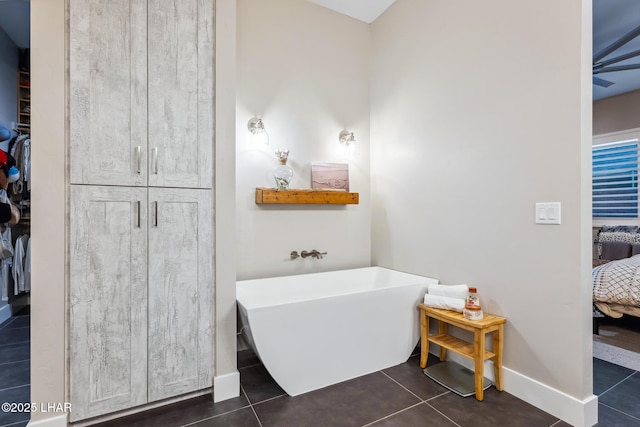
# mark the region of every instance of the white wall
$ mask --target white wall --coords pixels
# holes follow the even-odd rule
[[[590,269],[590,142],[591,134],[590,87],[590,2],[521,1],[460,2],[400,0],[371,27],[305,2],[290,0],[238,0],[237,56],[237,230],[233,223],[233,198],[222,186],[233,187],[233,137],[223,128],[233,121],[233,111],[222,111],[216,151],[219,182],[217,251],[218,264],[231,262],[235,257],[220,223],[226,220],[237,236],[238,279],[369,264],[370,218],[373,212],[373,263],[440,278],[448,283],[465,282],[477,285],[487,310],[507,317],[505,368],[564,392],[581,403],[592,394],[589,273]],[[33,159],[33,231],[32,356],[32,402],[65,402],[65,204],[64,0],[33,0],[32,74],[34,98]],[[269,172],[276,164],[272,153],[246,150],[246,121],[255,113],[263,117],[272,137],[271,149],[284,145],[292,150],[292,163],[298,174],[295,187],[308,187],[308,163],[340,160],[334,148],[341,128],[353,129],[362,145],[361,156],[352,162],[352,188],[360,193],[361,205],[342,207],[257,207],[252,203],[255,186],[271,186]],[[232,333],[233,319],[233,267],[225,266],[216,293],[219,342],[216,376],[234,370]],[[562,201],[563,225],[553,227],[533,225],[533,204],[537,201]],[[287,261],[288,251],[314,248],[330,251],[326,260]],[[369,104],[371,108],[372,176],[369,180]],[[233,46],[227,30],[217,45]],[[233,96],[233,80],[228,76],[231,89],[223,89],[223,97]],[[58,415],[33,413],[34,421]],[[369,187],[376,199],[370,204]],[[537,395],[522,396],[532,402]],[[234,68],[227,62],[224,73]]]
[[[625,130],[636,128],[640,127],[640,90],[599,100],[593,102],[593,134],[597,135]]]
[[[31,0],[32,43],[31,56],[32,131],[31,136],[32,217],[31,234],[33,240],[32,254],[31,326],[31,402],[67,402],[65,392],[65,341],[66,303],[65,292],[66,240],[67,231],[66,214],[66,153],[65,134],[66,112],[65,87],[65,0]],[[64,420],[66,414],[33,412],[31,416],[32,422],[50,418]]]
[[[237,143],[236,174],[237,278],[243,279],[302,273],[370,265],[369,150],[369,71],[370,34],[368,25],[304,1],[294,0],[238,0],[237,79]],[[290,163],[295,173],[291,188],[310,188],[310,162],[349,162],[350,190],[360,193],[360,204],[343,206],[259,206],[255,204],[255,187],[275,187],[271,172],[278,164],[274,152],[276,148],[289,148]],[[255,115],[263,118],[271,143],[266,150],[253,150],[249,148],[248,120]],[[360,146],[360,157],[346,158],[337,137],[344,128],[354,132]],[[329,252],[324,259],[289,260],[290,252],[313,249]]]
[[[235,120],[236,86],[235,82],[236,66],[236,0],[216,0],[215,21],[216,40],[215,53],[216,72],[215,99],[215,209],[214,215],[215,221],[215,278],[214,337],[215,341],[213,350],[214,398],[216,402],[239,394],[239,375],[237,371],[236,334],[236,310],[235,227],[229,226],[235,222],[235,186],[230,184],[235,180]]]
[[[504,0],[451,2],[436,0],[399,0],[372,25],[371,145],[372,149],[372,263],[441,279],[445,283],[464,283],[476,285],[486,311],[507,317],[503,366],[512,374],[505,383],[508,391],[578,424],[593,417],[589,279],[590,249],[590,160],[588,146],[591,132],[591,84],[589,75],[591,2],[519,1]],[[538,382],[577,401],[577,414],[568,417],[552,398],[546,401],[528,390],[518,390],[511,378],[526,379],[532,385]],[[562,224],[558,226],[534,225],[535,202],[562,202]]]

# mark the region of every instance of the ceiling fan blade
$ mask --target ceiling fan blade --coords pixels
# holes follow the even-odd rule
[[[597,68],[593,70],[593,74],[597,74],[610,72],[623,71],[629,70],[640,69],[640,63],[636,64],[631,64],[618,66],[614,66],[601,68]]]
[[[614,84],[615,83],[593,76],[593,84],[597,85],[598,86],[605,87],[605,88],[610,86]]]
[[[615,50],[621,47],[638,36],[640,33],[640,26],[639,26],[629,32],[613,43],[594,55],[593,60],[594,64],[599,61],[606,56]]]
[[[595,64],[594,63],[594,67],[601,68],[605,67],[612,64],[623,61],[627,59],[633,58],[637,56],[640,56],[640,50],[636,50],[604,61],[602,61]]]

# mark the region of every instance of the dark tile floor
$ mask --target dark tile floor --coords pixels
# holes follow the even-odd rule
[[[30,401],[30,319],[28,307],[0,324],[0,403],[24,403]],[[27,425],[30,418],[29,413],[0,410],[0,426],[22,427]]]
[[[419,358],[416,354],[403,364],[295,397],[287,396],[271,377],[255,355],[250,351],[238,352],[238,365],[241,377],[241,396],[214,404],[209,395],[102,424],[102,427],[128,426],[141,427],[171,426],[219,427],[294,427],[365,426],[388,427],[448,427],[516,426],[531,427],[565,427],[569,425],[505,392],[498,392],[492,387],[486,390],[484,402],[477,402],[473,397],[463,398],[447,390],[424,375],[419,367]],[[594,394],[599,396],[599,427],[640,427],[640,373],[594,358]],[[0,402],[29,402],[29,315],[13,317],[0,325],[0,379]],[[0,412],[0,426],[26,426],[28,414]],[[429,364],[438,362],[437,358],[430,356]]]
[[[241,377],[241,397],[212,405],[210,396],[206,396],[134,416],[102,424],[101,427],[129,426],[144,427],[159,426],[230,427],[236,426],[275,427],[327,427],[331,426],[422,427],[487,426],[564,427],[568,424],[504,392],[498,392],[492,387],[485,392],[485,401],[479,402],[472,397],[463,398],[447,390],[424,375],[419,367],[419,358],[416,354],[403,364],[295,397],[287,396],[271,377],[255,355],[250,350],[238,353],[238,365]],[[640,407],[627,397],[615,396],[615,388],[622,386],[632,372],[608,363],[594,360],[596,390],[602,397],[611,396],[610,405],[601,404],[601,421],[598,426],[635,426],[640,420],[631,414]],[[438,363],[437,358],[430,356],[429,363]]]

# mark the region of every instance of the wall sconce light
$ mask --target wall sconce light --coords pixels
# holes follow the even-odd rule
[[[265,129],[262,119],[254,117],[249,120],[247,127],[251,134],[250,140],[250,144],[252,147],[269,146],[269,138],[268,134]]]
[[[344,145],[346,149],[347,148],[351,145],[356,143],[354,133],[346,130],[342,130],[339,135],[339,139],[340,143]]]

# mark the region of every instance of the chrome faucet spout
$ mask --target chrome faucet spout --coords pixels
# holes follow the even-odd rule
[[[300,254],[302,258],[306,258],[310,256],[317,259],[322,259],[325,254],[326,256],[327,252],[320,252],[314,249],[315,250],[309,251],[303,250]]]

